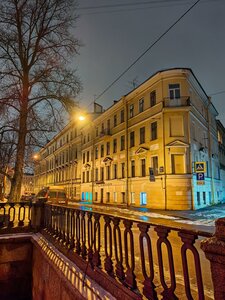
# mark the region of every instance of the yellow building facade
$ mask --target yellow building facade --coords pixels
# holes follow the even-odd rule
[[[157,209],[174,209],[181,210],[201,208],[222,201],[222,188],[218,155],[218,145],[216,120],[217,112],[197,79],[191,70],[178,68],[161,71],[156,73],[135,89],[114,103],[110,108],[94,117],[90,114],[83,123],[76,121],[72,122],[39,152],[40,160],[35,172],[37,187],[53,184],[64,185],[72,199],[97,203],[106,203],[114,205],[122,204],[126,206],[142,206]],[[77,130],[77,137],[70,137],[73,130]],[[196,166],[204,167],[196,171]]]

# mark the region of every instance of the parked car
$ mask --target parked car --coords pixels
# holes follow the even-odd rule
[[[64,187],[60,186],[50,186],[44,188],[38,192],[33,201],[33,202],[37,202],[40,199],[44,200],[48,203],[57,204],[63,204],[67,205],[68,203],[67,195],[65,190]]]

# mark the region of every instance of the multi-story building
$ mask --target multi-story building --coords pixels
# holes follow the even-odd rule
[[[80,124],[79,137],[75,145],[79,149],[77,159],[77,175],[80,180],[78,184],[79,188],[78,198],[82,200],[104,203],[143,206],[159,209],[196,209],[222,201],[222,187],[218,154],[217,126],[216,121],[217,111],[197,79],[190,69],[176,68],[158,72],[118,101],[114,101],[113,105],[97,117]],[[42,183],[66,184],[71,180],[71,172],[66,172],[66,162],[71,166],[69,146],[71,142],[69,131],[76,130],[75,123],[71,123],[44,148],[40,152],[40,165],[46,165],[41,169],[48,172],[36,171],[36,175]],[[64,150],[64,162],[59,163],[60,153]],[[52,156],[58,150],[57,160]],[[60,145],[60,139],[65,141]],[[54,181],[48,178],[58,178]]]

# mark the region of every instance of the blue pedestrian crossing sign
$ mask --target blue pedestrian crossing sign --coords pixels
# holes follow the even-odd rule
[[[206,162],[195,162],[195,172],[198,173],[205,173],[206,171]]]

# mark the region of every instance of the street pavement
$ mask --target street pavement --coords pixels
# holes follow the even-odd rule
[[[225,217],[225,203],[212,206],[193,211],[189,210],[184,210],[180,211],[174,210],[157,210],[151,209],[144,207],[136,207],[132,206],[128,207],[122,204],[114,205],[116,204],[89,203],[91,202],[79,201],[81,202],[69,202],[70,205],[77,206],[81,209],[88,210],[98,211],[102,213],[107,213],[119,216],[130,218],[135,218],[136,220],[140,220],[153,223],[159,223],[163,225],[179,227],[193,230],[211,232],[209,233],[214,233],[215,229],[215,220],[222,217]]]

